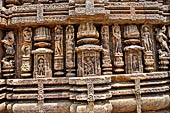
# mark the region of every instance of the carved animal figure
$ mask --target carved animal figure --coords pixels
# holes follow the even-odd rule
[[[1,61],[2,61],[3,65],[3,68],[7,68],[15,66],[14,65],[14,60],[9,60],[8,62],[8,59],[4,57]]]

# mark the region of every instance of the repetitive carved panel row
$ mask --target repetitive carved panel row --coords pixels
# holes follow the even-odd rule
[[[83,23],[79,25],[57,25],[54,27],[41,26],[36,28],[26,27],[19,30],[6,32],[6,34],[1,41],[5,53],[1,61],[1,65],[2,73],[3,77],[17,78],[24,77],[42,78],[53,77],[89,76],[118,74],[124,73],[128,74],[133,73],[138,73],[158,71],[165,71],[169,69],[169,55],[170,51],[168,46],[169,44],[170,27],[166,26],[159,27],[155,26],[147,25],[134,25],[136,24],[128,25],[95,25],[92,23]],[[155,58],[158,56],[158,59]]]

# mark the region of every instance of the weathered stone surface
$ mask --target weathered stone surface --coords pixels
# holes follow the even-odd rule
[[[0,78],[0,113],[170,113],[170,99],[169,94],[170,72],[170,9],[169,0],[78,0],[0,0]]]

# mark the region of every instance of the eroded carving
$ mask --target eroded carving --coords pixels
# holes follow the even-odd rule
[[[113,49],[112,47],[113,51],[113,55],[114,59],[113,57],[114,68],[114,72],[119,73],[119,72],[123,72],[125,70],[123,68],[124,64],[123,57],[122,48],[121,37],[121,33],[120,26],[116,24],[112,27],[112,32],[113,36],[112,39]]]
[[[62,76],[64,74],[63,69],[64,71],[64,67],[63,56],[64,58],[63,53],[63,29],[61,25],[57,25],[55,28],[55,44],[54,59],[54,68],[55,72],[54,75],[57,76]]]
[[[31,56],[32,46],[32,29],[28,27],[27,26],[24,30],[23,28],[23,44],[21,48],[22,56],[22,61],[21,72],[22,72],[21,76],[26,77],[32,76],[31,75],[31,70],[32,60]]]
[[[143,48],[144,46],[144,52],[143,50],[144,54],[144,62],[146,67],[145,68],[146,71],[151,72],[155,70],[154,67],[154,60],[153,56],[154,54],[153,52],[154,48],[154,44],[152,38],[151,32],[151,28],[147,25],[143,25],[141,29],[142,44]]]
[[[66,66],[67,70],[66,70],[67,72],[67,76],[75,76],[75,42],[74,31],[74,27],[72,25],[68,25],[66,28]]]
[[[14,74],[15,68],[14,56],[15,54],[15,48],[14,50],[15,40],[14,34],[11,30],[10,32],[8,32],[3,40],[0,41],[3,43],[3,44],[5,48],[6,49],[4,58],[2,60],[2,68],[3,76],[10,77],[16,75]]]
[[[162,28],[158,30],[158,28],[156,29],[157,31],[156,39],[159,44],[158,50],[159,48],[158,52],[160,61],[159,62],[160,66],[159,64],[160,71],[161,70],[163,71],[168,70],[169,66],[168,68],[170,56],[170,49],[169,49],[167,41],[168,41],[168,38],[165,33],[166,32],[166,28],[164,25]]]

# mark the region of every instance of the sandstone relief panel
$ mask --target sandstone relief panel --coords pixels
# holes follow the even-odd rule
[[[170,113],[169,79],[170,73],[170,21],[169,14],[170,6],[167,0],[136,0],[132,1],[128,0],[0,0],[0,63],[0,113]]]

